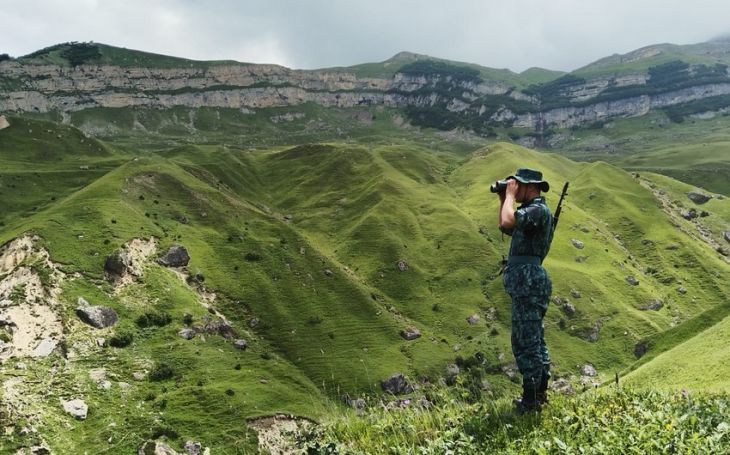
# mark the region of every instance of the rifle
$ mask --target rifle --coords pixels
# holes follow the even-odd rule
[[[569,186],[569,182],[565,182],[555,213],[553,217],[553,232],[556,228],[561,211],[564,198],[567,194],[568,186]]]

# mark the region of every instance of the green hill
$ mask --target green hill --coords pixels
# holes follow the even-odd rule
[[[489,184],[523,166],[541,168],[553,186],[547,201],[554,207],[562,181],[571,180],[571,189],[547,265],[559,304],[552,305],[545,322],[557,376],[576,381],[583,364],[594,364],[602,381],[634,363],[636,344],[692,323],[699,312],[724,311],[730,267],[712,247],[693,234],[694,223],[676,218],[644,182],[606,163],[580,163],[501,142],[465,155],[450,142],[337,142],[250,149],[217,145],[194,145],[157,149],[108,146],[87,138],[76,129],[14,117],[10,128],[0,131],[0,181],[11,202],[3,211],[0,245],[27,234],[37,236],[31,254],[0,274],[13,308],[31,305],[36,275],[45,292],[34,296],[59,315],[64,348],[46,359],[28,360],[25,371],[5,361],[0,372],[9,385],[2,393],[2,409],[16,423],[5,445],[13,450],[42,442],[57,450],[133,452],[145,440],[164,435],[177,447],[188,439],[201,440],[213,450],[254,450],[256,435],[242,421],[282,413],[321,420],[344,394],[355,397],[380,393],[380,381],[399,371],[416,383],[438,383],[449,363],[458,362],[471,375],[487,378],[495,395],[516,390],[509,377],[509,303],[497,274],[498,262],[508,244],[495,227],[497,198],[488,192]],[[142,270],[123,287],[104,278],[105,259],[121,249],[138,250],[134,264]],[[97,330],[81,323],[75,312],[79,298],[115,309],[121,320],[112,328]],[[191,255],[186,277],[154,262],[171,245],[184,245]],[[83,397],[90,407],[87,420],[74,420],[62,410],[58,400]],[[89,372],[103,367],[111,388],[99,387]],[[420,330],[421,338],[406,342],[399,333],[410,326]],[[210,326],[222,316],[236,336]],[[195,326],[200,332],[189,341],[178,335],[180,330]],[[728,200],[712,200],[714,212],[726,213]],[[666,344],[649,344],[646,356],[656,356]],[[249,342],[246,351],[233,348],[235,337]],[[144,254],[141,245],[156,246],[156,252]],[[636,287],[626,283],[629,275],[640,282]],[[474,314],[480,316],[477,325],[466,322]],[[25,422],[35,431],[21,432]],[[30,178],[29,168],[43,176]]]

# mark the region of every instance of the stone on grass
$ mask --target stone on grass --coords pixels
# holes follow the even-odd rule
[[[595,368],[591,363],[588,363],[583,366],[581,370],[581,374],[585,376],[594,377],[598,374]]]
[[[246,340],[242,339],[238,339],[234,341],[234,348],[241,350],[245,350],[247,348],[248,344]]]
[[[576,256],[575,259],[576,262],[581,263],[585,263],[588,258],[585,256]]]
[[[645,304],[640,306],[639,309],[644,310],[658,311],[660,309],[664,306],[663,302],[659,299],[652,299]]]
[[[109,307],[99,306],[86,306],[77,308],[76,311],[77,316],[84,322],[98,329],[109,327],[113,325],[118,321],[118,317],[115,311]]]
[[[681,286],[676,290],[681,294],[685,294],[687,293],[687,289],[685,287]]]
[[[163,256],[157,259],[158,263],[164,266],[171,267],[183,267],[188,265],[190,257],[185,247],[178,245],[171,247]]]
[[[562,310],[568,315],[573,315],[576,313],[576,309],[574,305],[571,303],[567,302],[562,306]]]
[[[629,285],[636,286],[639,284],[639,280],[637,279],[633,276],[627,276],[626,275],[625,280]]]
[[[694,219],[698,217],[698,215],[697,211],[693,208],[692,208],[687,211],[683,211],[679,214],[685,219],[690,220]]]
[[[190,328],[182,328],[178,333],[179,336],[187,340],[193,339],[196,333],[195,330]]]
[[[172,449],[171,447],[164,443],[156,441],[146,441],[141,446],[138,451],[138,455],[184,455]]]
[[[583,249],[585,245],[584,242],[581,241],[577,239],[571,239],[571,242],[574,247],[578,249]]]
[[[191,455],[200,455],[203,449],[202,444],[199,442],[191,441],[187,441],[184,446],[184,449]]]
[[[646,341],[640,341],[635,345],[634,350],[634,354],[637,359],[640,358],[648,351],[649,347],[649,343]]]
[[[404,376],[404,375],[400,373],[396,373],[391,376],[385,380],[381,381],[381,387],[384,391],[395,395],[411,393],[415,390],[413,387]]]
[[[570,293],[573,298],[581,298],[581,294],[579,290],[575,289],[571,289]]]
[[[116,252],[106,258],[104,266],[104,270],[110,275],[120,277],[124,276],[127,272],[128,268],[128,263],[127,258],[123,256],[120,252]]]
[[[88,407],[86,403],[81,399],[77,399],[66,401],[61,398],[61,403],[65,412],[69,414],[75,418],[80,420],[84,420],[87,416],[88,411]]]
[[[688,198],[693,202],[697,204],[703,204],[709,201],[712,197],[712,196],[696,191],[690,191],[687,195]]]
[[[406,340],[411,341],[421,337],[421,335],[420,331],[416,328],[411,326],[404,329],[400,332],[400,335]]]
[[[467,318],[467,322],[471,325],[473,325],[477,324],[480,320],[480,316],[477,314],[472,314]]]
[[[559,378],[561,379],[557,379],[550,384],[550,389],[557,393],[565,395],[574,395],[575,391],[570,381],[564,378]]]
[[[730,242],[730,231],[725,231],[723,234],[724,238],[727,242]]]

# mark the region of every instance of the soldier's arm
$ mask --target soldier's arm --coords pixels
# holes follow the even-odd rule
[[[508,182],[504,195],[500,209],[499,218],[499,226],[502,231],[511,230],[515,225],[515,218],[514,205],[516,193],[518,188],[517,180],[511,179]]]

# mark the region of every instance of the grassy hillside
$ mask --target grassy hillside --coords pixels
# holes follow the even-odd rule
[[[593,363],[604,380],[635,362],[635,344],[691,322],[698,312],[718,311],[727,300],[730,269],[719,253],[691,232],[695,225],[668,213],[647,183],[605,163],[580,163],[501,142],[465,155],[465,145],[429,135],[409,143],[374,135],[358,141],[247,148],[229,145],[191,145],[144,149],[139,138],[123,138],[121,150],[88,138],[73,128],[13,117],[10,128],[0,131],[0,159],[4,165],[0,181],[11,196],[0,231],[0,245],[29,232],[37,236],[35,254],[0,274],[13,308],[31,304],[32,285],[12,285],[18,269],[27,266],[47,290],[41,302],[60,292],[53,306],[63,324],[63,349],[18,371],[7,361],[0,370],[9,387],[2,392],[3,409],[17,421],[7,445],[15,449],[43,441],[55,450],[134,451],[144,440],[164,435],[178,448],[188,439],[200,440],[214,450],[252,451],[257,437],[242,421],[281,412],[320,420],[343,394],[355,397],[380,393],[380,380],[400,371],[415,383],[433,383],[443,378],[447,363],[459,362],[468,377],[487,379],[495,395],[517,390],[509,378],[509,303],[496,270],[508,244],[495,227],[498,198],[487,191],[490,183],[524,166],[540,168],[554,187],[547,199],[554,208],[562,181],[571,180],[571,190],[547,264],[558,300],[545,320],[557,376],[576,381],[583,364]],[[122,287],[104,278],[105,257],[141,239],[156,246],[156,252],[136,259],[141,274]],[[74,312],[79,298],[116,309],[121,321],[112,328],[97,330],[81,323]],[[183,244],[191,254],[187,281],[154,260],[174,244]],[[185,327],[201,327],[224,316],[236,336],[229,339],[212,329],[187,340],[176,334]],[[59,407],[59,399],[83,397],[90,406],[88,419],[76,422]],[[103,367],[112,386],[102,389],[88,374]],[[98,337],[128,341],[125,347],[99,346]],[[423,336],[406,342],[399,333],[411,326]],[[713,212],[726,213],[728,200],[712,200]],[[246,351],[234,349],[233,338],[247,339]],[[28,181],[30,169],[48,176]],[[42,248],[48,251],[52,265],[42,262]],[[646,355],[656,356],[659,344],[653,344]],[[469,325],[467,317],[477,314],[480,321]],[[637,287],[626,283],[629,275],[638,280]],[[21,431],[25,423],[35,428],[28,434]],[[19,397],[28,397],[28,403],[18,407]],[[577,250],[573,238],[586,244]]]

